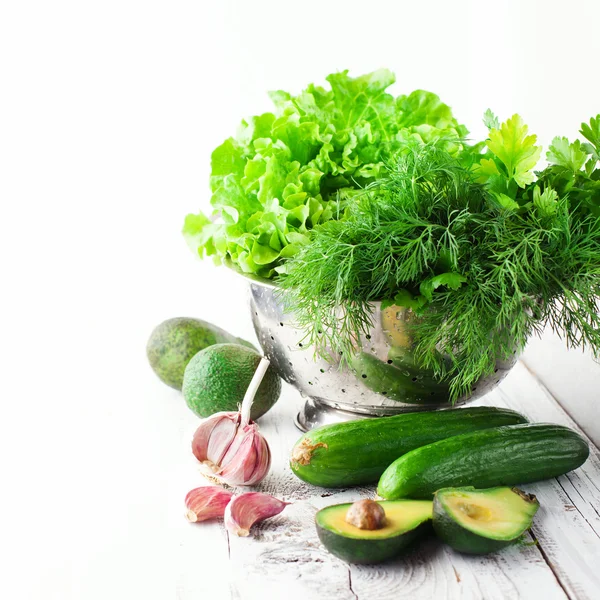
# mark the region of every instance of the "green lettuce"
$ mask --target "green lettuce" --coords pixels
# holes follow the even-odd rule
[[[210,218],[201,213],[186,216],[183,231],[190,246],[201,256],[212,256],[218,262],[228,259],[244,272],[271,278],[286,271],[285,261],[296,254],[309,240],[308,232],[314,227],[329,220],[343,218],[346,204],[362,189],[380,177],[386,161],[414,139],[426,142],[441,138],[447,139],[449,148],[458,151],[468,130],[455,120],[449,107],[435,94],[420,90],[396,98],[385,91],[396,79],[389,70],[379,70],[353,79],[347,71],[327,76],[330,90],[311,84],[296,97],[282,90],[270,94],[275,110],[243,121],[236,136],[228,139],[212,152],[210,187],[213,213]]]

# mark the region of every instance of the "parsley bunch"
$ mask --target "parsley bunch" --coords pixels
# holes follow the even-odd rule
[[[428,142],[410,140],[388,163],[387,172],[348,204],[345,218],[316,226],[310,233],[310,240],[288,263],[280,281],[286,303],[322,356],[331,351],[350,357],[371,325],[372,301],[409,307],[417,317],[411,321],[415,359],[424,368],[432,369],[437,378],[449,381],[453,400],[470,391],[475,381],[493,371],[497,362],[521,350],[530,336],[549,325],[573,347],[588,346],[595,352],[600,351],[600,320],[598,303],[600,274],[600,115],[581,127],[586,142],[555,138],[547,153],[548,168],[534,172],[542,151],[518,114],[501,124],[489,110],[483,118],[490,131],[486,142],[472,147],[465,144],[456,152],[456,143],[441,137]]]

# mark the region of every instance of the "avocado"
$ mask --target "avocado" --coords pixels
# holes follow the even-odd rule
[[[383,508],[385,515],[384,526],[378,529],[362,529],[345,520],[352,504],[337,504],[322,509],[316,513],[315,519],[317,531],[320,540],[329,552],[347,562],[362,564],[370,564],[382,562],[396,556],[425,530],[424,524],[432,518],[432,502],[427,500],[397,500],[376,502]]]
[[[173,388],[181,390],[185,368],[192,357],[201,350],[211,345],[219,343],[237,343],[255,349],[252,344],[230,334],[221,328],[199,319],[180,317],[167,320],[156,327],[151,334],[147,344],[147,356],[153,370],[162,381]]]
[[[449,389],[448,384],[435,380],[432,373],[410,365],[406,356],[390,354],[387,362],[383,362],[373,355],[367,352],[361,352],[350,359],[350,365],[352,370],[364,385],[374,392],[384,395],[390,399],[407,403],[422,404],[434,403],[436,404],[449,402]],[[399,360],[399,356],[404,356],[402,364]]]
[[[246,391],[261,360],[261,356],[256,350],[236,344],[225,343],[212,345],[197,353],[190,361],[185,371],[182,392],[188,407],[200,417],[207,417],[217,412],[226,411],[236,411],[241,404]],[[281,390],[281,381],[273,367],[269,366],[255,396],[251,411],[251,419],[255,420],[267,412],[278,400]]]
[[[445,488],[437,491],[434,496],[433,515],[433,527],[439,538],[457,551],[472,554],[484,554],[496,551],[514,542],[530,527],[534,516],[539,508],[539,504],[535,496],[527,494],[516,488],[501,487],[479,490],[471,487]]]

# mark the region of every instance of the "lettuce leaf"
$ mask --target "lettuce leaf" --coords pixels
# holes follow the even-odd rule
[[[200,256],[213,256],[216,261],[229,260],[245,272],[271,278],[285,271],[285,261],[296,254],[302,245],[308,243],[311,228],[330,220],[343,218],[345,207],[366,186],[378,178],[383,171],[385,162],[412,140],[427,142],[441,137],[448,141],[449,148],[458,152],[467,130],[455,120],[449,107],[435,94],[420,90],[396,98],[386,91],[396,78],[390,71],[384,69],[354,78],[345,71],[327,76],[331,90],[312,84],[296,96],[284,91],[271,92],[274,111],[243,120],[236,135],[226,140],[212,152],[210,178],[212,214],[210,218],[201,213],[186,216],[183,233],[188,243]]]

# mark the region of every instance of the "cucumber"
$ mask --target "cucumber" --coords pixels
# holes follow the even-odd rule
[[[428,372],[411,365],[405,355],[401,355],[403,363],[398,357],[389,358],[389,363],[383,362],[376,357],[365,352],[361,352],[352,358],[350,362],[351,369],[367,388],[375,392],[383,395],[392,400],[415,404],[440,404],[449,403],[449,385],[445,382],[441,382],[434,380],[432,372]]]
[[[585,440],[576,432],[566,427],[552,424],[520,424],[493,428],[464,434],[442,440],[416,449],[400,457],[387,468],[379,481],[378,494],[385,499],[412,498],[430,499],[435,491],[447,487],[473,486],[477,488],[485,488],[533,482],[557,476],[577,468],[585,462],[589,453],[589,448]]]
[[[433,527],[438,537],[457,551],[470,554],[485,554],[499,550],[519,539],[526,530],[530,528],[534,516],[539,508],[539,503],[534,495],[528,494],[516,488],[501,487],[482,490],[477,490],[471,487],[445,488],[435,492],[433,504]]]
[[[292,471],[301,479],[314,485],[325,487],[340,487],[375,483],[387,467],[400,456],[414,449],[448,437],[497,426],[524,423],[528,420],[515,411],[488,407],[479,407],[432,412],[409,413],[388,417],[365,419],[323,426],[305,433],[293,447],[290,464]]]

